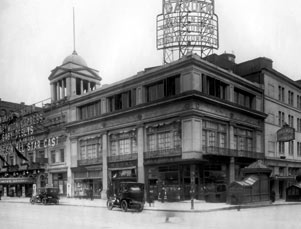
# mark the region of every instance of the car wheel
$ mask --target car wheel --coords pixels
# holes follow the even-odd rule
[[[144,208],[144,205],[142,203],[138,208],[138,212],[142,212]]]
[[[33,204],[35,204],[35,198],[33,197],[30,198],[30,203]]]
[[[112,210],[113,208],[113,202],[110,200],[107,201],[107,206],[108,210]]]
[[[47,199],[45,197],[43,200],[42,198],[42,202],[45,206],[47,203]]]
[[[126,200],[123,200],[121,203],[121,207],[124,212],[127,212],[128,208],[128,204]]]

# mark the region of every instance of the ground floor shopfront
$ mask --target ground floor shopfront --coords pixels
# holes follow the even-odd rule
[[[271,184],[271,190],[275,195],[276,200],[279,199],[286,199],[286,188],[296,183],[296,176],[300,174],[301,170],[301,162],[283,161],[285,160],[267,158],[269,159],[266,160],[266,165],[270,168],[272,169]]]
[[[211,202],[226,202],[227,190],[230,183],[235,180],[239,180],[241,177],[241,169],[247,166],[256,160],[249,158],[235,158],[219,157],[206,157],[202,160],[192,160],[188,161],[182,160],[177,162],[162,164],[150,164],[145,166],[145,176],[146,194],[148,199],[151,199],[163,201],[175,201],[186,200],[194,198]]]
[[[97,166],[77,167],[71,169],[73,174],[74,182],[74,197],[79,198],[101,198],[101,193],[103,188],[102,179],[102,167],[103,166],[99,165]]]

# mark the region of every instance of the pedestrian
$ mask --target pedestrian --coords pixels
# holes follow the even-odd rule
[[[93,187],[90,187],[90,197],[92,201],[94,199],[93,192]]]

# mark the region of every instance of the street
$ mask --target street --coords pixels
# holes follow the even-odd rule
[[[135,228],[154,228],[158,229],[163,228],[195,228],[218,229],[249,228],[264,229],[271,228],[275,229],[280,228],[300,228],[299,216],[301,209],[300,205],[266,207],[262,208],[255,208],[236,210],[231,210],[202,213],[174,213],[158,211],[150,211],[146,210],[140,213],[134,212],[123,212],[118,209],[110,211],[105,208],[55,205],[33,205],[21,203],[12,203],[0,202],[0,215],[1,229],[32,229],[39,228],[44,229],[53,228],[58,229],[63,228],[78,229],[87,228],[91,229],[118,228],[128,229]],[[166,215],[170,216],[166,223]]]

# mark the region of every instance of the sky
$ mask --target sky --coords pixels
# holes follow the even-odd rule
[[[73,12],[71,8],[75,7],[75,48],[78,54],[84,58],[89,67],[98,70],[102,80],[101,84],[110,84],[134,75],[145,68],[161,65],[163,61],[163,51],[156,49],[156,16],[162,12],[162,0],[34,0],[0,0],[0,98],[4,101],[31,104],[50,98],[50,85],[48,79],[52,69],[62,64],[64,58],[73,53]],[[272,59],[274,69],[295,80],[301,79],[301,65],[298,60],[301,49],[301,0],[215,0],[215,11],[219,19],[219,49],[213,52],[220,54],[226,52],[236,54],[236,63],[238,63],[259,57],[266,57]]]

